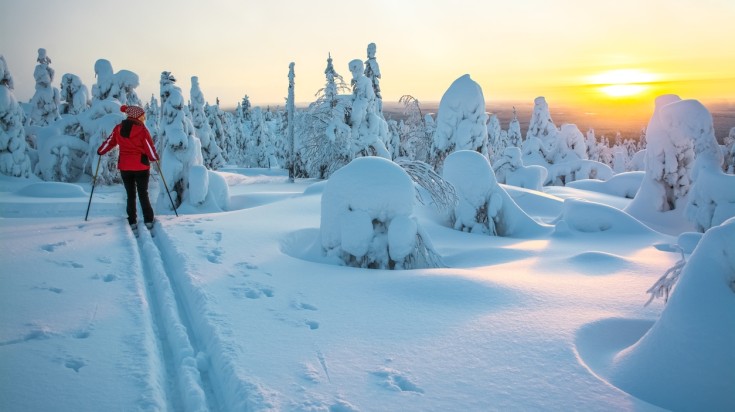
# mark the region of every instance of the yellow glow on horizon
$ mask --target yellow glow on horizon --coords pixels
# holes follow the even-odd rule
[[[619,69],[615,70],[611,70],[588,77],[588,84],[597,86],[598,90],[607,96],[613,98],[631,97],[645,94],[651,90],[651,83],[659,79],[658,75],[637,69]]]
[[[601,91],[611,97],[624,97],[633,96],[641,94],[650,89],[650,87],[645,85],[635,84],[616,84],[607,86],[600,87],[600,91]]]

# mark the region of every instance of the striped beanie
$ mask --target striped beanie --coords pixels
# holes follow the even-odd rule
[[[131,106],[123,105],[120,107],[120,111],[126,113],[127,117],[130,118],[137,119],[144,115],[145,115],[145,111],[141,107],[135,106]]]

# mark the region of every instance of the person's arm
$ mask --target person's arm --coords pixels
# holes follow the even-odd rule
[[[113,149],[117,144],[117,133],[119,129],[119,126],[116,126],[112,133],[110,135],[102,144],[97,150],[97,155],[103,155]]]
[[[143,145],[147,155],[151,161],[158,161],[159,157],[155,149],[155,145],[154,145],[150,134],[144,126]]]

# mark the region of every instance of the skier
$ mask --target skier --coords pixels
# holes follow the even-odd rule
[[[128,221],[133,231],[137,236],[137,223],[136,190],[141,205],[145,225],[149,230],[153,228],[154,222],[154,213],[149,199],[148,188],[151,161],[158,161],[159,157],[156,151],[150,134],[144,123],[145,119],[145,112],[141,107],[122,105],[120,110],[126,114],[127,118],[114,128],[112,133],[97,150],[98,155],[103,155],[111,150],[116,146],[120,145],[118,167],[120,171],[127,195],[127,209]]]

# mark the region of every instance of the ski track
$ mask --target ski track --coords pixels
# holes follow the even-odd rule
[[[139,231],[138,246],[149,295],[152,315],[157,326],[168,376],[175,388],[169,388],[175,398],[171,400],[174,410],[197,411],[245,411],[277,409],[274,394],[257,383],[248,381],[237,366],[237,345],[224,339],[219,327],[222,322],[209,305],[209,299],[204,291],[196,284],[197,276],[188,265],[186,256],[178,251],[159,221],[153,231],[154,236],[144,228]]]
[[[201,376],[197,367],[196,354],[190,341],[189,334],[190,329],[184,322],[179,312],[179,304],[169,275],[166,271],[160,252],[147,230],[140,230],[137,240],[150,308],[157,332],[157,337],[161,345],[163,360],[166,369],[166,375],[170,380],[168,387],[168,398],[173,410],[194,411],[216,410],[208,402]]]

